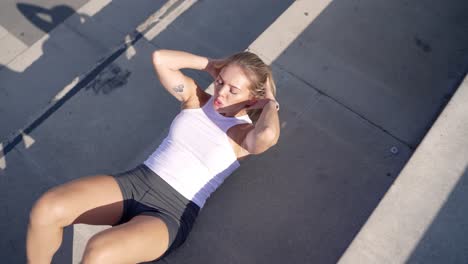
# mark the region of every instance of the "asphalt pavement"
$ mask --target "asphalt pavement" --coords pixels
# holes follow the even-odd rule
[[[0,8],[0,144],[0,228],[3,238],[0,242],[0,255],[4,263],[25,263],[24,241],[29,212],[34,201],[50,187],[87,175],[113,173],[134,167],[152,153],[166,135],[170,124],[180,107],[158,82],[151,64],[151,53],[158,48],[179,49],[215,58],[248,49],[260,55],[273,68],[280,104],[281,135],[278,145],[261,155],[249,157],[208,200],[185,244],[165,259],[167,263],[336,263],[345,254],[351,259],[392,247],[403,245],[396,239],[388,240],[389,246],[370,239],[363,244],[354,241],[358,235],[384,230],[373,225],[362,230],[393,186],[430,129],[462,82],[468,68],[467,4],[462,0],[449,2],[365,1],[272,1],[184,0],[154,1],[93,0],[70,3],[48,1],[29,3],[1,3]],[[64,241],[53,263],[78,263],[89,236],[109,226],[76,225],[65,229]],[[411,252],[399,258],[397,263],[409,262],[422,263],[432,258],[424,253],[426,242],[438,237],[428,236],[423,241],[419,232],[408,246],[419,250],[410,258]],[[466,241],[458,237],[458,242],[437,252],[441,256],[459,256],[455,260],[468,260],[468,256],[458,244]],[[209,93],[211,80],[206,73],[187,71]],[[467,164],[466,154],[451,160],[455,150],[443,153],[448,157],[442,168],[452,166],[450,161]],[[363,263],[392,260],[377,254]],[[456,222],[460,228],[468,216],[457,212]],[[442,231],[449,222],[439,221],[435,228]],[[430,202],[443,203],[443,194]],[[415,190],[403,188],[400,197]],[[457,202],[467,196],[457,191]],[[409,170],[402,179],[416,175]],[[391,229],[396,234],[404,230]]]

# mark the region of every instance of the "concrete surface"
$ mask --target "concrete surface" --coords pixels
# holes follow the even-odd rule
[[[405,167],[341,259],[340,263],[468,263],[468,245],[466,235],[468,231],[468,206],[466,202],[468,197],[468,106],[466,102],[468,98],[468,74],[464,81],[426,136]]]
[[[221,186],[204,208],[193,231],[193,236],[189,237],[187,245],[167,258],[170,263],[334,263],[341,251],[345,249],[393,180],[386,173],[397,173],[411,152],[401,144],[326,97],[319,95],[307,85],[287,73],[276,68],[275,73],[279,85],[282,107],[280,117],[282,121],[282,139],[275,148],[261,156],[252,157]],[[403,150],[399,155],[392,155],[389,150],[395,144]],[[357,140],[356,135],[367,135]]]
[[[138,1],[130,6],[124,1],[119,0],[115,1],[94,0],[88,2],[62,23],[49,33],[42,37],[28,49],[16,56],[14,60],[0,68],[0,119],[3,123],[0,127],[0,140],[4,141],[30,121],[32,116],[47,106],[52,98],[79,76],[87,73],[100,60],[109,55],[119,43],[152,13],[159,9],[164,1]],[[41,22],[31,21],[37,24]]]
[[[465,0],[450,1],[431,1],[431,4],[424,2],[371,0],[351,1],[299,1],[295,10],[271,27],[274,32],[263,36],[253,48],[272,60],[283,68],[356,113],[402,142],[414,149],[420,141],[461,81],[467,69],[468,53],[468,35],[466,31],[468,23],[468,8]],[[280,47],[284,44],[270,45],[283,39],[287,40],[288,48],[284,50]],[[305,24],[313,18],[313,23]],[[290,38],[296,34],[295,40]],[[447,17],[449,13],[454,17]]]
[[[147,18],[124,8],[116,8],[110,12],[105,1],[90,1],[75,14],[40,40],[0,71],[0,85],[3,95],[16,92],[28,99],[2,97],[2,129],[6,134],[17,133],[16,129],[26,127],[37,119],[43,119],[31,133],[25,134],[23,138],[28,140],[16,145],[4,155],[0,155],[0,161],[3,165],[1,176],[5,183],[1,185],[1,191],[11,195],[0,202],[9,219],[16,215],[16,226],[2,233],[2,249],[15,249],[8,255],[5,250],[0,254],[6,263],[24,263],[24,237],[29,211],[35,199],[48,188],[81,176],[96,173],[107,173],[120,171],[142,161],[156,146],[179,106],[159,84],[150,63],[151,52],[158,47],[145,40],[130,48],[117,60],[109,64],[79,93],[46,119],[34,112],[41,112],[45,109],[52,109],[53,99],[70,83],[74,84],[86,77],[86,73],[110,52],[132,32],[119,32],[105,26],[124,12],[142,22]],[[238,31],[250,24],[254,29],[249,35],[237,37],[229,50],[220,51],[226,55],[234,49],[242,50],[284,11],[291,2],[281,1],[275,8],[261,10],[262,3],[257,3],[255,17],[241,21],[233,27]],[[64,235],[66,240],[55,258],[55,263],[70,263],[80,251],[73,253],[74,229]],[[202,1],[171,1],[175,3],[196,3],[193,13],[202,11],[206,17],[219,5],[229,5],[230,1]],[[29,183],[37,188],[16,203],[12,203],[13,193],[23,193],[22,183],[11,178],[27,180],[22,177],[30,178]],[[20,91],[14,89],[25,83],[36,84],[49,80],[50,92],[44,91],[36,94],[34,89]],[[225,9],[224,17],[231,20],[248,5],[244,3],[236,8]],[[76,63],[89,58],[89,64],[81,63],[80,70],[70,71],[68,55],[73,56]],[[220,29],[204,41],[206,46],[221,35],[230,33]],[[208,75],[193,74],[201,85],[206,86],[210,83]],[[166,38],[178,38],[182,42],[189,43],[182,37],[186,30],[178,30]],[[11,142],[7,140],[2,142],[0,149],[7,149]],[[61,73],[49,79],[48,71]],[[113,35],[116,44],[105,43]],[[87,46],[95,54],[91,56],[86,51]],[[29,170],[22,163],[32,164]],[[44,187],[35,180],[45,181]],[[5,221],[5,227],[15,222]],[[85,230],[75,236],[78,240]],[[200,19],[194,16],[191,23]],[[87,15],[82,23],[83,14]],[[104,149],[102,143],[109,147]],[[63,157],[58,160],[56,155]],[[182,16],[176,19],[186,19]]]
[[[162,13],[161,18],[133,45],[126,47],[123,53],[115,53],[115,46],[132,36],[131,32],[138,24],[110,26],[120,12],[144,22],[143,13],[101,0],[89,2],[67,20],[21,54],[8,68],[6,78],[0,69],[0,94],[17,94],[0,103],[2,117],[1,135],[21,134],[19,141],[4,140],[1,147],[8,153],[0,159],[0,186],[3,229],[0,253],[6,263],[24,263],[24,239],[29,211],[35,199],[48,188],[85,175],[119,172],[141,163],[160,143],[179,108],[177,101],[162,88],[153,72],[150,59],[151,53],[156,48],[182,49],[213,57],[224,56],[247,48],[258,53],[272,65],[277,83],[282,133],[278,145],[262,155],[250,157],[212,196],[203,209],[186,243],[162,262],[173,263],[336,263],[365,223],[412,154],[413,150],[447,99],[442,94],[454,92],[456,80],[467,69],[466,52],[466,38],[460,33],[467,21],[462,11],[467,6],[461,1],[438,5],[437,10],[423,2],[418,7],[406,8],[411,4],[359,1],[318,1],[176,1],[158,2],[161,9],[171,3],[171,10],[145,10],[145,15]],[[64,242],[53,263],[78,263],[85,243],[94,234],[107,226],[76,225],[65,229]],[[421,36],[418,42],[407,32],[417,28],[430,35],[445,32],[448,36],[438,48],[428,45]],[[388,8],[396,20],[409,21],[413,16],[421,23],[408,27],[388,28],[381,18]],[[50,89],[40,96],[34,89],[20,91],[2,88],[40,82],[50,81]],[[52,98],[66,93],[89,78],[83,88],[59,104]],[[426,84],[426,69],[431,69],[438,84],[424,91],[418,86]],[[83,50],[83,57],[76,68],[68,69],[68,56],[79,56],[75,50]],[[427,14],[437,14],[438,28],[420,25]],[[396,82],[392,66],[397,68],[404,64],[407,70],[399,69],[411,78]],[[188,71],[203,87],[211,82],[207,74]],[[454,75],[437,75],[448,57],[454,60],[449,69]],[[390,51],[378,53],[372,45],[375,41]],[[397,59],[395,47],[401,47],[408,55]],[[51,69],[64,74],[56,74],[49,81],[44,75]],[[387,45],[381,36],[394,36],[393,45]],[[102,34],[107,28],[112,33]],[[21,133],[20,128],[31,128]]]
[[[0,47],[2,47],[2,51],[0,54],[0,65],[4,65],[8,63],[12,60],[19,54],[26,49],[27,49],[27,46],[4,28],[0,25]]]
[[[72,1],[56,0],[9,0],[0,2],[0,24],[13,36],[20,42],[29,47],[61,23],[78,9],[88,2],[90,0],[76,0]]]

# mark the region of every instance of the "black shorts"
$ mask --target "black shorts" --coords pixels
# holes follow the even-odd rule
[[[120,187],[124,199],[123,214],[120,220],[113,226],[125,223],[135,216],[140,215],[149,215],[161,218],[166,223],[169,233],[169,247],[164,256],[168,254],[183,243],[186,239],[195,221],[200,209],[198,205],[183,196],[159,176],[143,163],[134,168],[124,172],[115,174],[111,174],[117,181]]]

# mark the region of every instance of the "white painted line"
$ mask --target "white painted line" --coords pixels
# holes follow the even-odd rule
[[[267,63],[269,64],[277,58],[288,47],[322,12],[333,0],[317,0],[313,1],[307,0],[297,0],[251,44],[248,49],[257,54]]]
[[[468,98],[468,74],[452,98],[438,118],[392,185],[338,262],[342,264],[355,263],[407,263],[414,250],[419,245],[434,221],[439,215],[462,178],[468,168],[468,140],[466,136],[468,129],[468,106],[466,102]],[[455,221],[460,218],[453,215]],[[457,203],[451,202],[450,207]]]
[[[0,169],[4,170],[5,168],[6,170],[6,162],[3,150],[3,143],[0,142]]]
[[[35,140],[33,138],[22,131],[19,132],[22,134],[22,140],[24,143],[26,149],[27,149],[32,146],[35,142]]]
[[[45,42],[49,39],[49,35],[47,34],[42,37],[30,47],[26,49],[7,65],[8,68],[13,71],[19,72],[23,72],[38,59],[43,55],[43,51],[42,47]]]
[[[111,3],[111,0],[93,0],[88,2],[77,10],[77,13],[81,15],[93,16],[96,14],[109,4]]]
[[[5,36],[10,33],[4,28],[0,25],[0,39],[4,36]]]
[[[51,101],[51,103],[54,103],[59,100],[63,97],[78,83],[80,79],[79,77],[75,77],[72,81],[59,92]]]
[[[14,35],[10,33],[0,25],[0,65],[6,65],[25,50],[28,48],[26,44],[24,44],[21,40],[17,39]]]
[[[153,40],[154,38],[167,28],[168,25],[172,23],[175,19],[187,10],[197,2],[197,0],[185,0],[179,4],[180,0],[170,0],[165,4],[156,12],[152,15],[143,23],[136,29],[140,32],[144,32],[144,37],[149,41]],[[147,29],[149,26],[153,26],[149,30]],[[146,32],[143,31],[146,29]],[[170,10],[168,14],[168,10]]]
[[[132,46],[134,45],[129,45],[126,50],[125,53],[127,59],[130,60],[135,54],[136,56],[136,51],[134,47]],[[126,35],[125,37],[125,41],[126,43],[130,43],[131,41],[132,40],[130,35]]]

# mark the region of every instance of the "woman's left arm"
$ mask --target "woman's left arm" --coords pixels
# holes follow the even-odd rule
[[[265,99],[259,99],[256,104],[250,107],[251,109],[258,108],[263,108],[262,112],[253,129],[248,132],[243,142],[242,147],[247,150],[251,154],[258,154],[263,152],[275,145],[278,141],[280,134],[280,128],[278,112],[277,107],[276,109],[277,102],[267,83],[267,87],[265,95]]]
[[[265,141],[270,143],[270,147],[276,144],[278,140],[280,132],[280,128],[279,121],[278,111],[276,108],[276,99],[272,98],[261,99],[263,100],[267,100],[264,105],[263,109],[260,116],[255,125],[254,132],[257,138],[261,136]]]

